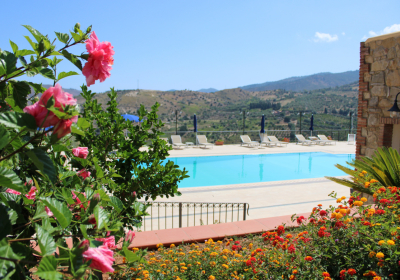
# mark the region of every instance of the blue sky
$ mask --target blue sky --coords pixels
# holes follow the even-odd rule
[[[92,25],[100,41],[110,41],[115,48],[115,60],[110,79],[102,83],[97,82],[89,88],[96,92],[103,92],[113,86],[117,89],[133,89],[138,88],[163,90],[176,89],[196,90],[210,87],[221,89],[278,80],[293,76],[302,76],[322,72],[340,72],[359,69],[359,43],[368,37],[400,30],[400,1],[355,0],[351,1],[281,1],[197,0],[109,1],[27,1],[18,1],[3,1],[2,6],[0,49],[10,50],[9,38],[23,48],[30,47],[23,36],[30,34],[20,25],[28,24],[54,39],[54,31],[65,32],[72,29],[77,21],[84,27]],[[66,88],[79,88],[84,82],[83,75],[65,79],[59,83]],[[62,64],[62,70],[75,70],[73,65],[66,62]],[[75,53],[82,53],[85,49],[83,44],[74,49]],[[50,83],[46,78],[35,78],[37,82]]]

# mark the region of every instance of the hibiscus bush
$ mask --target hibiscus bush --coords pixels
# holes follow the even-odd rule
[[[129,270],[114,272],[113,279],[291,279],[319,279],[330,280],[369,279],[373,280],[392,279],[400,279],[400,210],[400,190],[397,186],[384,187],[364,170],[354,175],[368,182],[368,188],[372,191],[375,204],[366,205],[367,199],[358,192],[354,192],[352,196],[336,198],[336,193],[330,195],[337,199],[338,207],[331,206],[327,209],[322,209],[322,205],[315,205],[309,217],[292,215],[292,222],[299,227],[280,225],[275,230],[255,236],[217,241],[209,240],[203,244],[196,244],[165,247],[159,243],[158,250],[147,254],[147,263],[136,263]],[[139,252],[138,248],[133,248],[132,252]]]
[[[115,91],[111,89],[110,98],[105,110],[94,99],[95,94],[86,88],[98,81],[102,82],[110,76],[114,53],[113,46],[108,42],[100,42],[91,26],[84,30],[77,23],[69,34],[55,32],[56,39],[51,39],[30,26],[24,26],[32,35],[25,37],[31,46],[32,50],[20,49],[14,42],[10,41],[12,51],[0,50],[0,216],[0,279],[27,279],[33,277],[44,279],[79,278],[90,279],[101,278],[101,273],[112,273],[120,264],[114,262],[119,254],[126,264],[140,261],[142,255],[127,249],[135,236],[134,227],[140,225],[141,217],[146,214],[144,205],[136,200],[141,197],[152,198],[164,195],[170,196],[179,195],[176,184],[186,176],[186,171],[182,171],[171,162],[164,163],[169,149],[159,138],[162,124],[157,117],[158,103],[148,113],[143,106],[139,112],[141,124],[137,125],[123,120],[118,111]],[[59,72],[56,66],[64,60],[71,62],[86,77],[86,85],[82,87],[82,96],[87,100],[81,109],[77,108],[77,100],[70,94],[64,91],[58,82],[68,76],[79,75],[76,71]],[[51,80],[53,85],[47,89],[40,84],[21,80],[23,75],[30,77],[41,75]],[[87,52],[77,55],[70,52],[71,46],[85,44]]]

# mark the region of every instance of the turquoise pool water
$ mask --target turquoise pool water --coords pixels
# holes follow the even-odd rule
[[[305,153],[272,154],[250,155],[218,156],[190,157],[185,157],[167,158],[182,168],[186,168],[190,177],[181,181],[178,185],[181,188],[235,184],[275,181],[299,179],[316,178],[327,176],[340,176],[347,175],[333,165],[338,164],[347,166],[346,161],[350,162],[355,158],[355,154],[331,154],[319,152]]]

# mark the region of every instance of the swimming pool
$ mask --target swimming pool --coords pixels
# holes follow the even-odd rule
[[[183,157],[167,158],[182,168],[186,168],[190,177],[183,180],[177,185],[181,188],[236,184],[275,181],[314,178],[318,178],[326,176],[342,176],[346,174],[334,166],[336,164],[347,166],[346,161],[350,162],[355,158],[355,154],[332,154],[319,152],[270,154],[250,155],[216,156],[190,157]]]

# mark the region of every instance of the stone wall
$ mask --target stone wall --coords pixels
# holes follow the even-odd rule
[[[385,146],[390,147],[392,143],[392,138],[393,124],[400,124],[400,119],[396,118],[391,118],[388,110],[393,106],[395,97],[400,90],[400,32],[370,38],[360,44],[360,65],[359,88],[358,121],[356,151],[356,157],[365,156],[372,156],[378,147]]]

